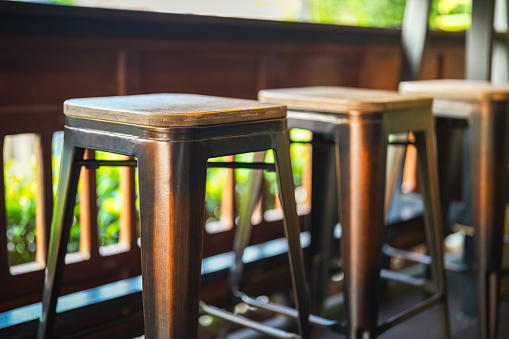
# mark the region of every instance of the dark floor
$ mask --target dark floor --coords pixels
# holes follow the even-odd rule
[[[462,300],[460,290],[462,275],[455,273],[447,273],[448,293],[448,298],[449,314],[452,338],[459,339],[474,339],[479,338],[478,332],[477,323],[474,317],[466,315],[462,310]],[[426,339],[439,338],[437,311],[433,308],[414,317],[405,322],[390,329],[381,335],[379,338],[384,339]],[[397,284],[391,284],[388,288],[388,295],[383,302],[380,309],[380,318],[384,319],[396,314],[404,309],[406,305],[411,305],[422,298],[422,293],[417,290],[410,289]],[[501,311],[499,324],[499,334],[498,338],[502,339],[509,338],[509,280],[506,279],[503,283],[503,291],[500,299],[501,303]],[[341,336],[331,333],[324,333],[323,339],[341,338]]]
[[[448,295],[448,304],[452,339],[474,339],[479,338],[477,325],[475,317],[467,315],[462,311],[461,287],[464,276],[457,273],[447,273]],[[438,327],[438,316],[436,308],[432,308],[390,329],[381,335],[379,339],[427,339],[440,338]],[[402,311],[407,307],[415,304],[423,298],[423,294],[419,289],[405,286],[399,283],[390,283],[384,295],[380,309],[380,320],[386,319]],[[501,300],[501,307],[499,339],[509,338],[509,278],[503,281]],[[229,336],[230,339],[257,339],[265,337],[251,330],[241,330]],[[335,309],[342,309],[342,298],[339,296],[335,298],[330,298],[328,302],[330,311],[329,317],[341,317]],[[343,336],[332,332],[323,332],[321,339],[343,338]]]

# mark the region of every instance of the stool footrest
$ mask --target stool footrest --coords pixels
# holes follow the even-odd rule
[[[137,167],[137,161],[135,160],[103,160],[90,159],[86,160],[80,160],[75,163],[77,164],[75,165],[87,167],[85,168],[90,169],[94,170],[97,169],[102,166],[114,166],[133,167]]]
[[[254,307],[266,310],[282,315],[297,319],[298,317],[298,312],[296,309],[267,301],[261,301],[257,299],[252,298],[241,292],[237,292],[236,296],[240,298],[242,302]],[[340,333],[344,333],[345,325],[337,321],[333,320],[326,319],[315,315],[310,315],[309,320],[312,325],[317,326],[324,328],[329,328],[335,331]]]
[[[400,257],[406,260],[426,265],[431,265],[431,259],[429,255],[427,255],[415,252],[397,249],[388,245],[384,245],[383,250],[384,254],[388,256],[393,256]],[[444,269],[449,271],[456,272],[463,272],[467,270],[468,265],[464,264],[459,264],[448,261],[444,261]]]
[[[388,143],[389,145],[396,146],[404,146],[415,145],[415,143],[414,142],[406,141],[392,141]]]
[[[394,326],[414,316],[415,316],[423,311],[444,301],[444,294],[438,293],[417,304],[394,316],[388,319],[382,323],[378,325],[378,336],[384,332]]]
[[[253,329],[270,336],[277,338],[300,339],[301,337],[300,335],[275,328],[265,325],[242,316],[237,315],[232,313],[207,304],[204,302],[200,301],[200,310],[208,314],[213,315],[230,322],[234,323]]]
[[[258,169],[270,171],[275,172],[276,168],[274,163],[254,162],[250,163],[238,162],[207,162],[207,167],[212,168],[220,168],[243,169]],[[87,168],[92,170],[97,169],[102,166],[114,166],[133,167],[137,167],[137,160],[105,160],[89,159],[87,160],[82,160],[75,162],[79,166],[83,166]]]
[[[382,269],[380,273],[380,277],[384,279],[395,281],[403,283],[417,287],[426,287],[428,283],[428,279],[422,278],[418,278],[411,276],[407,274],[396,272],[390,270],[384,269]]]
[[[274,163],[254,162],[249,163],[239,162],[208,162],[207,165],[208,168],[220,168],[243,169],[257,169],[270,171],[275,172],[276,168]]]

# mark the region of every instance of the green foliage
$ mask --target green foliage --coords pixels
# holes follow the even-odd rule
[[[400,26],[403,17],[405,0],[309,0],[310,16],[310,21],[318,23],[358,26],[387,27]]]
[[[119,167],[109,167],[105,166],[100,168],[96,171],[97,181],[98,213],[98,221],[99,245],[102,246],[118,243],[120,226],[120,216],[122,204],[122,196],[119,190]],[[96,158],[106,160],[119,160],[120,156],[115,154],[103,152],[96,152]]]
[[[318,23],[358,26],[381,27],[397,27],[401,26],[406,0],[309,0],[310,17],[310,21]],[[432,6],[430,14],[429,23],[431,28],[450,31],[466,30],[470,25],[471,19],[472,0],[432,0]]]
[[[35,226],[36,204],[37,187],[35,165],[35,155],[22,162],[18,162],[13,158],[4,163],[4,169],[7,220],[7,248],[9,255],[11,265],[20,264],[26,262],[34,261],[36,248],[35,241],[36,231]]]
[[[448,31],[459,31],[467,29],[471,24],[472,0],[434,0],[432,6],[430,18],[430,28],[437,29]]]

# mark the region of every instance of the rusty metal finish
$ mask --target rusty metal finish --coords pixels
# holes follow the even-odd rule
[[[145,329],[147,338],[193,338],[197,336],[198,298],[201,275],[202,243],[204,225],[205,183],[208,158],[234,154],[274,149],[276,156],[276,165],[285,220],[285,231],[288,241],[290,262],[295,290],[295,297],[299,310],[299,327],[303,338],[310,338],[309,311],[299,236],[300,231],[293,193],[293,185],[289,154],[289,137],[285,119],[275,119],[252,122],[181,128],[155,128],[67,116],[66,121],[62,168],[52,228],[52,234],[44,292],[43,309],[38,334],[39,339],[51,337],[55,316],[55,308],[61,284],[64,262],[79,174],[83,157],[84,149],[104,150],[137,158],[139,173],[140,191],[141,243]]]
[[[335,90],[342,96],[336,100],[329,98],[334,90],[328,90],[320,95],[313,96],[318,89],[314,87],[309,92],[307,88],[262,91],[259,98],[263,101],[289,105],[288,119],[290,128],[302,128],[310,130],[316,135],[331,138],[335,143],[337,193],[339,198],[339,220],[342,226],[341,249],[344,280],[346,331],[347,338],[373,338],[390,327],[415,314],[438,303],[440,317],[439,326],[441,338],[449,338],[449,333],[442,256],[443,236],[436,162],[431,101],[425,98],[397,96],[392,93],[383,96],[386,101],[381,107],[394,109],[359,113],[359,107],[372,107],[371,91],[355,90],[355,103],[351,109],[345,109],[343,97],[346,93],[341,89]],[[389,134],[411,132],[416,133],[420,170],[426,210],[425,219],[428,246],[432,260],[432,282],[429,287],[432,296],[421,305],[410,308],[408,312],[385,323],[378,325],[378,302],[384,228],[384,204],[387,150]],[[331,182],[313,181],[312,201],[326,191]],[[314,108],[314,102],[328,96],[327,113],[323,113],[324,107],[323,103]],[[311,227],[330,230],[330,225],[315,224]],[[321,288],[325,288],[327,282],[321,281]],[[363,98],[367,99],[368,105],[363,105]],[[322,217],[324,222],[333,220]],[[410,101],[405,106],[405,97]]]

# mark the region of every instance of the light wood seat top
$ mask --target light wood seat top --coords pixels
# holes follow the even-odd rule
[[[503,101],[509,99],[509,84],[497,85],[486,81],[468,80],[447,80],[443,79],[440,80],[412,81],[400,83],[399,89],[401,93],[419,95],[424,95],[431,96],[437,99],[465,101]]]
[[[427,97],[422,97],[403,95],[395,91],[378,90],[328,86],[320,86],[316,87],[308,87],[261,90],[259,93],[258,98],[260,102],[271,103],[275,103],[287,105],[291,109],[296,109],[323,112],[346,114],[355,113],[355,114],[393,111],[400,110],[408,110],[431,107],[432,99]]]
[[[281,105],[260,104],[256,101],[189,94],[149,94],[143,95],[75,99],[67,100],[64,104],[64,112],[66,116],[123,123],[153,127],[188,127],[246,122],[282,118],[286,117],[286,107]]]

